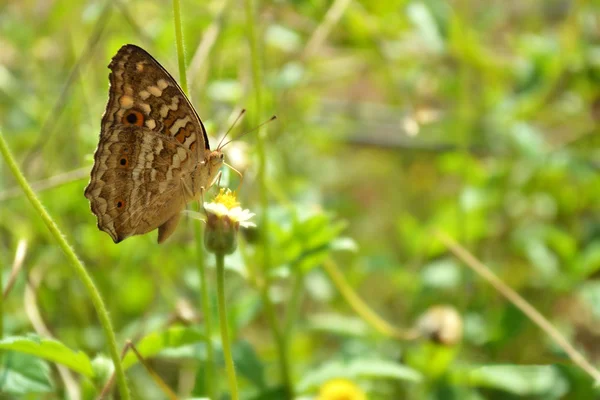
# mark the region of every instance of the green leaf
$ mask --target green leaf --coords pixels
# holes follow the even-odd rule
[[[291,265],[295,268],[306,272],[322,263],[329,253],[337,247],[343,249],[351,249],[353,243],[347,242],[335,242],[346,227],[346,222],[334,219],[332,215],[320,211],[315,213],[287,216],[277,223],[271,225],[276,242],[275,246],[279,249],[277,263],[279,265]]]
[[[441,259],[432,262],[422,268],[421,278],[425,286],[437,289],[449,289],[457,287],[461,284],[461,272],[458,263],[453,259]]]
[[[341,237],[334,239],[331,243],[331,249],[338,251],[347,251],[355,253],[359,251],[359,246],[355,240],[349,237]]]
[[[356,360],[351,363],[350,366],[351,371],[357,376],[361,376],[373,378],[387,378],[407,381],[418,382],[422,379],[421,374],[415,370],[397,362],[379,359],[368,359],[364,360]]]
[[[0,349],[9,350],[32,355],[49,361],[59,363],[89,378],[93,378],[94,374],[91,362],[87,355],[80,351],[73,351],[57,340],[41,338],[34,334],[26,336],[20,336],[8,337],[0,341]]]
[[[597,319],[600,318],[600,282],[596,281],[585,281],[577,290],[577,296],[583,303],[591,312],[592,316]]]
[[[10,352],[5,354],[0,370],[0,394],[22,394],[43,393],[53,391],[53,383],[51,377],[49,364],[34,356],[22,353]]]
[[[265,36],[265,42],[271,46],[272,46],[286,52],[292,52],[298,50],[301,45],[301,37],[297,32],[283,25],[273,24],[266,29]]]
[[[262,389],[266,388],[266,383],[264,373],[264,367],[251,344],[245,341],[235,342],[233,349],[233,356],[235,363],[236,369],[239,373],[239,374],[247,379],[259,388]]]
[[[592,275],[600,269],[600,241],[595,241],[590,242],[581,253],[581,258],[580,277],[586,277]]]
[[[355,359],[349,362],[335,361],[328,362],[306,374],[298,385],[298,390],[305,391],[316,388],[320,386],[327,381],[337,378],[345,378],[351,380],[355,380],[359,378],[375,378],[394,379],[403,381],[418,382],[422,381],[422,376],[418,371],[399,363],[393,361],[377,359]]]
[[[546,154],[546,143],[543,134],[537,129],[531,125],[523,122],[514,124],[512,129],[508,132],[512,140],[514,145],[524,156],[534,158],[539,158]]]
[[[172,327],[164,331],[151,333],[143,337],[139,342],[135,343],[136,348],[144,358],[152,357],[164,350],[181,347],[202,342],[206,340],[205,336],[197,328],[183,327]],[[125,357],[123,361],[123,368],[127,369],[138,362],[137,356],[130,351]]]
[[[469,385],[497,389],[521,396],[544,395],[552,395],[553,398],[559,397],[566,392],[568,388],[566,380],[559,372],[557,368],[551,365],[541,366],[499,365],[485,366],[468,370],[466,372]]]
[[[407,14],[411,21],[418,29],[422,42],[429,51],[440,55],[444,50],[445,44],[435,20],[432,15],[428,7],[424,4],[420,2],[413,2],[407,8]]]

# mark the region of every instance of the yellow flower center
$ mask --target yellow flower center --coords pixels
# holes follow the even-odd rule
[[[236,196],[234,192],[227,188],[221,188],[219,194],[215,198],[213,202],[223,204],[229,210],[239,206],[241,204],[237,200]]]

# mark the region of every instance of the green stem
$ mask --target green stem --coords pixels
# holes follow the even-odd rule
[[[261,231],[263,260],[262,267],[262,282],[259,286],[261,297],[273,337],[277,346],[280,373],[282,377],[283,384],[286,389],[288,398],[293,398],[293,385],[290,378],[286,339],[280,329],[274,306],[269,296],[271,259],[270,252],[268,202],[266,176],[266,167],[265,130],[258,129],[256,150],[258,158],[257,174],[258,188],[260,197],[261,213],[259,224]],[[246,25],[251,54],[253,86],[255,95],[255,124],[258,124],[258,118],[262,116],[262,76],[261,57],[259,52],[257,34],[255,29],[256,23],[253,0],[245,0]]]
[[[211,304],[207,282],[206,269],[204,258],[204,246],[202,234],[202,225],[196,220],[196,233],[197,261],[198,273],[200,280],[200,300],[202,307],[204,318],[205,335],[207,339],[206,344],[207,357],[206,362],[206,369],[204,367],[206,392],[210,399],[217,399],[216,392],[214,375],[215,365],[214,348],[212,342],[213,333],[212,314]]]
[[[212,344],[213,331],[212,322],[212,314],[210,298],[207,283],[206,272],[206,268],[204,260],[204,247],[201,224],[196,224],[196,237],[197,259],[198,274],[200,279],[200,301],[204,316],[205,328],[205,334],[207,338],[206,347],[207,355],[206,368],[204,368],[206,391],[210,399],[217,399],[214,375],[215,358],[214,355],[214,348]],[[174,22],[174,26],[176,37],[176,44],[181,88],[188,96],[187,76],[184,49],[181,19],[180,0],[173,0]],[[197,211],[201,210],[199,205]]]
[[[275,308],[270,298],[267,284],[263,283],[259,288],[267,319],[276,343],[279,360],[279,366],[285,391],[285,399],[292,399],[294,390],[290,377],[287,356],[287,345],[285,337],[282,333],[278,323],[278,318],[275,311]]]
[[[3,339],[4,323],[3,319],[4,313],[3,314],[4,309],[4,298],[3,293],[4,295],[3,282],[3,269],[1,265],[0,268],[0,339]]]
[[[261,64],[257,38],[255,27],[254,5],[252,0],[246,0],[245,2],[248,36],[250,47],[252,66],[252,71],[253,85],[255,96],[255,101],[254,124],[258,125],[258,121],[262,114],[262,89]],[[257,175],[259,195],[262,210],[260,224],[264,233],[266,233],[268,228],[268,202],[266,182],[266,161],[265,140],[264,129],[257,128],[257,143],[256,150],[258,158]],[[262,240],[264,255],[264,269],[268,271],[270,264],[270,249],[268,235],[262,235]]]
[[[130,400],[130,395],[121,362],[114,332],[108,313],[99,292],[84,266],[57,226],[36,196],[18,167],[1,133],[0,135],[0,150],[17,182],[21,187],[27,197],[48,228],[74,269],[75,273],[85,286],[86,290],[92,301],[97,313],[105,335],[110,355],[113,361],[121,398],[124,400]]]
[[[182,89],[187,96],[188,94],[187,79],[186,70],[182,28],[181,19],[180,0],[173,0],[174,22],[176,41],[178,61],[179,71],[179,82]]]
[[[4,284],[4,280],[2,275],[4,272],[1,266],[0,267],[0,338],[1,340],[4,336],[4,287],[3,289]]]
[[[225,362],[227,376],[229,383],[232,400],[239,400],[237,385],[236,374],[232,356],[231,347],[229,336],[225,302],[224,283],[224,254],[216,254],[217,274],[218,309],[219,313],[223,353]]]
[[[293,268],[298,265],[292,265],[292,270],[296,271],[294,276],[295,280],[293,285],[292,292],[288,305],[288,309],[285,320],[283,331],[285,337],[290,337],[294,328],[294,324],[298,321],[298,317],[300,313],[301,303],[304,286],[304,274],[302,271],[298,271],[299,268]]]
[[[459,243],[443,232],[435,230],[433,235],[453,254],[480,277],[488,282],[494,289],[508,300],[534,323],[556,343],[569,357],[572,361],[595,380],[595,386],[600,385],[600,371],[579,352],[548,319],[544,316],[534,307],[498,277],[488,266],[484,264]]]
[[[411,329],[405,330],[396,327],[392,325],[375,313],[359,296],[345,278],[341,271],[333,260],[330,258],[323,262],[323,267],[332,280],[335,285],[346,301],[355,311],[361,318],[379,332],[387,336],[400,340],[415,340],[418,336],[418,332]]]

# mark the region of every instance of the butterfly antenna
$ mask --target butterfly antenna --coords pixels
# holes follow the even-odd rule
[[[222,147],[221,145],[223,141],[231,131],[233,128],[245,113],[246,111],[246,109],[242,109],[238,115],[235,120],[225,134],[221,139],[217,147],[217,149],[220,149]]]
[[[259,129],[263,126],[273,121],[278,118],[274,114],[269,120],[265,121],[254,128],[250,130],[243,133],[234,140],[236,140],[240,139],[242,137]],[[224,147],[228,144],[232,142],[234,139],[232,139],[221,145],[220,143],[218,148],[220,149]]]

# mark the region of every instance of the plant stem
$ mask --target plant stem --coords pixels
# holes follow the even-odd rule
[[[247,34],[250,46],[251,59],[252,63],[252,71],[253,85],[255,96],[255,110],[253,114],[255,117],[253,123],[258,125],[258,121],[262,114],[262,89],[261,64],[255,28],[254,4],[252,0],[245,0]],[[256,149],[258,158],[257,179],[259,185],[258,189],[259,191],[261,207],[260,226],[264,233],[268,233],[268,203],[266,179],[266,165],[265,134],[263,129],[257,128],[257,144]],[[270,254],[269,235],[265,234],[261,235],[264,255],[263,268],[266,272],[270,267]]]
[[[211,302],[207,283],[206,268],[204,257],[204,246],[202,234],[202,225],[196,220],[196,237],[197,259],[197,265],[200,282],[200,298],[204,319],[205,335],[207,339],[206,344],[207,359],[206,360],[206,368],[204,368],[205,376],[206,393],[210,399],[217,399],[214,378],[215,363],[214,348],[212,343],[213,331]]]
[[[293,268],[297,265],[292,265],[292,269],[294,271],[294,276],[295,280],[293,284],[292,293],[288,302],[286,317],[283,326],[283,333],[285,337],[289,337],[293,332],[294,325],[297,321],[300,313],[301,303],[305,281],[304,274],[299,268]]]
[[[0,266],[0,339],[4,338],[3,337],[4,325],[3,315],[4,317],[4,294],[3,296],[4,291],[3,286],[3,269],[1,265]]]
[[[222,342],[223,353],[225,362],[227,377],[228,378],[231,395],[232,400],[239,400],[237,385],[236,374],[232,356],[231,347],[229,336],[225,302],[224,283],[224,254],[216,254],[217,278],[218,307],[220,322],[220,327]]]
[[[4,338],[3,337],[4,325],[4,320],[3,318],[4,314],[4,296],[3,269],[1,265],[0,266],[0,339]],[[0,182],[4,187],[3,182],[2,165],[0,165]],[[3,219],[5,218],[2,212],[0,215]]]
[[[293,385],[290,377],[286,338],[281,331],[275,309],[269,295],[271,259],[270,247],[268,203],[266,176],[266,164],[267,166],[265,143],[265,129],[258,129],[256,150],[258,158],[257,174],[258,188],[260,198],[261,212],[259,224],[261,231],[263,261],[262,266],[262,275],[259,279],[259,288],[261,297],[267,317],[277,348],[281,378],[286,391],[287,398],[293,398]],[[247,36],[249,41],[252,65],[252,75],[255,98],[255,118],[254,123],[258,125],[258,118],[262,116],[262,76],[261,57],[258,46],[257,34],[255,28],[257,24],[255,16],[253,0],[245,0],[245,5]]]
[[[177,52],[179,71],[179,82],[181,87],[185,94],[189,96],[188,91],[184,49],[182,27],[181,21],[180,0],[173,0],[174,24],[176,39]]]
[[[327,259],[323,264],[325,270],[328,274],[337,288],[348,303],[361,318],[378,331],[383,334],[390,337],[401,340],[411,340],[415,339],[419,336],[418,332],[411,330],[402,330],[390,324],[379,316],[359,297],[345,278],[333,260]]]
[[[338,22],[341,18],[351,2],[351,0],[335,0],[327,11],[323,20],[313,32],[304,49],[303,54],[305,58],[309,57],[315,54],[317,50],[322,44],[332,29]]]
[[[507,299],[550,337],[569,357],[572,361],[595,380],[597,385],[600,384],[600,372],[578,351],[568,341],[546,318],[514,290],[508,286],[485,265],[472,254],[449,236],[441,232],[435,232],[435,236],[443,243],[445,247],[466,265],[491,285],[497,291]]]
[[[130,395],[125,376],[120,360],[119,353],[113,328],[107,311],[100,294],[93,281],[87,272],[82,262],[81,262],[68,242],[36,196],[18,167],[1,133],[0,134],[0,150],[17,182],[21,187],[29,200],[46,225],[71,264],[76,274],[85,286],[86,290],[92,301],[103,329],[110,355],[113,361],[121,398],[124,400],[130,400]]]
[[[213,332],[211,302],[207,284],[206,269],[204,258],[204,247],[201,223],[196,223],[196,232],[197,267],[200,283],[200,301],[204,318],[205,334],[207,338],[206,345],[207,358],[204,370],[206,391],[210,399],[217,399],[214,375],[215,364],[214,349],[212,342]],[[180,0],[173,0],[174,24],[180,80],[180,85],[185,94],[189,96],[187,82],[187,76],[183,40],[180,5]],[[200,212],[200,206],[199,204],[196,211]]]

